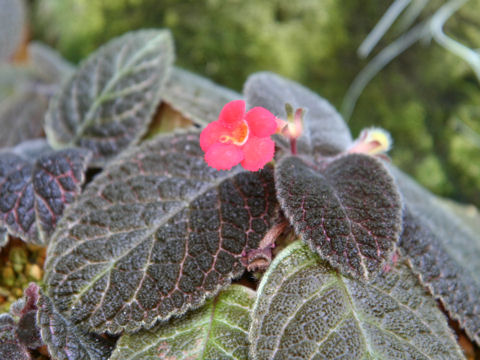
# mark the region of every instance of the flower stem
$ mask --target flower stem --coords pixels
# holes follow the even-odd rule
[[[292,155],[296,155],[297,153],[297,139],[292,137],[290,139],[290,146]]]

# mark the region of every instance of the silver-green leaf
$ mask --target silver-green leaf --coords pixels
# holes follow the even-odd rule
[[[400,263],[390,271],[381,274],[367,285],[339,274],[301,242],[296,242],[279,254],[261,281],[252,313],[252,323],[249,334],[251,358],[260,360],[267,359],[399,359],[464,359],[444,316],[407,266]]]
[[[163,100],[186,117],[198,125],[204,126],[213,121],[217,120],[218,116],[224,105],[228,102],[242,98],[241,94],[216,84],[208,79],[185,70],[178,68],[174,68],[166,84],[162,93]]]
[[[441,201],[399,170],[392,167],[392,172],[396,179],[405,203],[404,220],[404,229],[399,244],[402,253],[406,256],[414,271],[437,299],[441,301],[452,318],[456,319],[472,340],[480,345],[480,237],[475,230],[457,216]]]
[[[181,318],[173,319],[167,323],[161,323],[149,330],[142,330],[136,333],[124,335],[120,338],[110,360],[141,360],[149,358],[186,360],[191,359],[209,359],[224,360],[231,359],[244,360],[248,358],[248,331],[250,323],[250,311],[255,299],[255,292],[243,286],[233,285],[223,291],[214,299],[209,300],[205,305]]]
[[[169,30],[141,30],[124,35],[109,42],[94,53],[80,65],[73,77],[64,85],[58,96],[53,99],[47,112],[45,128],[49,142],[55,147],[64,147],[75,146],[87,148],[93,151],[93,165],[102,166],[110,159],[142,137],[160,100],[161,91],[174,58],[173,43]]]

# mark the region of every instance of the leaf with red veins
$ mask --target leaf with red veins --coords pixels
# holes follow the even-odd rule
[[[268,137],[276,132],[277,127],[277,123],[276,118],[271,112],[264,108],[260,107],[255,107],[248,111],[245,117],[252,135],[259,137]]]
[[[242,150],[237,146],[230,144],[226,144],[216,143],[209,148],[205,155],[205,160],[208,165],[218,170],[230,170],[234,166],[238,164],[244,157]]]
[[[50,152],[37,158],[29,156],[23,156],[10,152],[4,152],[0,154],[0,225],[7,228],[8,233],[21,238],[27,242],[42,245],[46,244],[48,237],[53,231],[66,206],[74,201],[75,197],[79,194],[90,152],[86,150],[72,149],[67,149],[62,151]]]
[[[44,241],[51,235],[54,230],[66,207],[73,202],[81,191],[81,186],[85,179],[85,173],[87,165],[92,152],[82,149],[67,149],[43,156],[36,161],[33,171],[32,178],[33,184],[35,191],[35,207],[40,234]]]
[[[392,256],[402,228],[402,206],[400,197],[393,178],[380,161],[370,156],[353,154],[338,158],[320,172],[315,169],[296,156],[290,156],[283,159],[276,166],[275,177],[277,196],[283,211],[297,233],[315,251],[343,274],[347,274],[361,280],[368,280],[381,270],[384,263]]]
[[[275,149],[275,145],[274,141],[269,138],[260,138],[251,136],[246,143],[242,148],[244,154],[244,158],[241,162],[242,167],[250,171],[257,171],[263,168],[268,162],[272,160],[274,153]]]
[[[33,166],[28,160],[16,154],[9,152],[0,153],[0,224],[7,228],[8,233],[34,243],[39,242],[38,232],[35,225],[34,202],[34,192],[31,177]]]
[[[218,122],[224,126],[231,129],[238,126],[240,122],[244,120],[245,112],[245,101],[241,100],[236,100],[228,103],[224,106],[219,115]]]
[[[256,173],[247,172],[238,167],[228,172],[218,172],[206,164],[198,142],[197,131],[158,137],[126,152],[105,168],[103,172],[93,180],[63,218],[53,236],[47,254],[45,281],[53,301],[61,312],[77,324],[83,323],[98,332],[108,331],[113,334],[151,326],[159,320],[164,320],[198,307],[244,273],[245,268],[241,263],[242,253],[257,247],[272,225],[276,223],[279,209],[275,194],[272,167]]]

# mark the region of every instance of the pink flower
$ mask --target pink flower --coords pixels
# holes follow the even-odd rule
[[[218,170],[228,170],[240,163],[246,170],[253,171],[257,171],[263,168],[265,164],[272,160],[274,153],[274,141],[269,137],[277,131],[277,122],[275,116],[270,112],[264,108],[258,107],[253,108],[247,112],[245,110],[245,102],[242,100],[236,100],[226,104],[220,113],[218,120],[211,123],[204,129],[200,135],[200,145],[205,154],[205,159],[208,165]]]

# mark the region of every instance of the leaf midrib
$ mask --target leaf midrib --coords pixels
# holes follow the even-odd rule
[[[121,80],[124,75],[132,71],[131,67],[137,61],[157,44],[161,38],[165,37],[165,32],[161,31],[158,35],[151,39],[131,57],[111,79],[105,85],[92,103],[76,131],[75,135],[69,143],[71,144],[75,144],[77,140],[81,137],[87,127],[91,125],[90,123],[97,108],[108,98],[108,93],[119,80]]]

